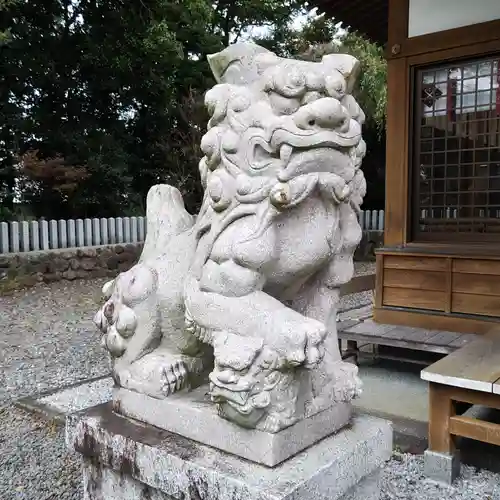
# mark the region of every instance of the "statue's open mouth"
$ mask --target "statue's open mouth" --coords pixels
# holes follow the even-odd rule
[[[348,150],[353,147],[357,146],[361,139],[361,128],[355,126],[345,134],[330,130],[319,131],[315,130],[309,130],[305,131],[301,129],[295,128],[292,130],[284,128],[278,128],[273,131],[271,138],[271,146],[276,149],[281,149],[285,144],[291,148],[304,149],[323,147],[330,147],[338,150],[343,149]]]
[[[254,408],[251,402],[251,390],[249,390],[248,386],[242,387],[238,387],[238,384],[231,384],[229,387],[222,383],[212,374],[209,375],[211,384],[209,393],[213,402],[220,404],[227,404],[240,413],[247,415],[251,413]]]

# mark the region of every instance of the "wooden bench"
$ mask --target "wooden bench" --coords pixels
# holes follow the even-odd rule
[[[476,335],[401,326],[375,323],[372,319],[372,304],[342,311],[339,315],[337,325],[338,337],[343,359],[352,358],[357,362],[361,346],[366,345],[383,346],[421,351],[439,354],[449,354],[477,338]],[[356,276],[341,289],[341,296],[374,290],[375,286],[375,274]],[[398,356],[380,352],[376,355],[381,358],[401,360],[424,364],[429,364],[429,360],[405,356]],[[342,341],[346,342],[347,348],[342,350]]]
[[[500,410],[500,336],[486,336],[477,339],[421,371],[421,378],[429,383],[429,455],[426,454],[426,461],[434,460],[426,469],[432,478],[451,483],[459,473],[459,463],[455,448],[455,440],[457,436],[464,437],[495,445],[500,445],[500,425],[469,416],[463,415],[463,410],[471,405],[480,405]],[[449,457],[449,467],[442,466]],[[439,459],[440,466],[436,468],[436,455]]]

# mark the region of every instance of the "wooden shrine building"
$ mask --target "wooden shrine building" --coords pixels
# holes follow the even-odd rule
[[[500,0],[314,0],[320,9],[386,47],[388,66],[387,150],[386,171],[386,211],[384,245],[377,253],[377,277],[374,318],[379,323],[461,332],[485,333],[500,319]]]

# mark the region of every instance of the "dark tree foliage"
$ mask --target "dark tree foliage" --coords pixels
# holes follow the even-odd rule
[[[198,179],[199,143],[208,123],[203,101],[204,92],[214,84],[205,56],[247,37],[251,27],[267,27],[270,35],[259,41],[282,54],[315,58],[324,50],[337,50],[331,43],[337,32],[332,22],[325,20],[310,21],[301,31],[292,29],[293,16],[305,9],[305,2],[290,0],[0,0],[0,175],[0,219],[13,211],[15,198],[30,205],[35,216],[54,217],[103,217],[143,211],[146,192],[156,182],[169,182],[180,189],[191,212],[198,208],[201,197]],[[373,141],[379,141],[383,123],[383,103],[373,88],[378,49],[359,38],[345,38],[344,45],[370,69],[361,83],[358,97],[373,120]]]

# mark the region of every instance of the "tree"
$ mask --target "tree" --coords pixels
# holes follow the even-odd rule
[[[185,48],[185,55],[174,77],[176,83],[172,85],[176,90],[175,103],[167,112],[170,129],[159,143],[164,157],[168,158],[163,179],[180,188],[185,200],[187,208],[193,212],[197,210],[201,201],[201,188],[198,175],[198,164],[202,155],[199,145],[208,121],[208,116],[203,103],[204,93],[215,84],[207,60],[207,55],[220,51],[230,43],[234,43],[250,36],[250,29],[258,27],[267,27],[271,29],[289,24],[295,13],[302,12],[304,3],[294,0],[215,0],[207,3],[211,10],[211,15],[207,17],[207,24],[202,32],[193,34],[190,27],[181,24],[176,33],[177,39],[182,41]],[[151,179],[143,179],[140,186],[135,187],[143,192],[151,185]],[[142,157],[147,158],[149,154],[146,150]]]
[[[148,0],[128,2],[109,0],[36,0],[31,2],[19,2],[8,6],[0,22],[0,31],[10,27],[10,42],[0,48],[0,73],[3,83],[0,92],[0,159],[4,172],[15,172],[24,200],[42,208],[45,216],[104,216],[121,214],[145,195],[142,184],[158,182],[168,160],[162,153],[161,141],[172,125],[169,110],[176,106],[177,76],[190,47],[177,38],[178,25],[184,24],[195,35],[204,31],[210,11],[203,0],[178,1]],[[83,167],[88,174],[69,195],[56,190],[48,175],[33,177],[33,172],[23,171],[24,164],[17,164],[15,159],[34,149],[40,169],[48,168],[49,159],[57,158],[68,168]]]
[[[131,207],[140,207],[150,186],[158,182],[169,182],[179,186],[186,196],[188,207],[195,211],[200,201],[197,166],[201,155],[198,144],[208,119],[203,104],[203,95],[214,83],[206,59],[207,55],[246,35],[250,27],[282,25],[288,23],[290,12],[300,9],[297,0],[132,0],[36,0],[14,3],[10,0],[0,0],[8,4],[0,22],[0,31],[10,29],[10,41],[0,48],[0,75],[3,84],[0,90],[0,176],[4,175],[5,197],[12,202],[14,190],[20,191],[24,201],[36,207],[36,215],[55,216],[107,216],[120,214]],[[41,172],[52,167],[54,157],[62,169],[84,168],[87,174],[71,192],[56,189],[51,175]],[[17,161],[32,151],[29,165],[38,165],[36,170],[26,168],[26,162]]]

